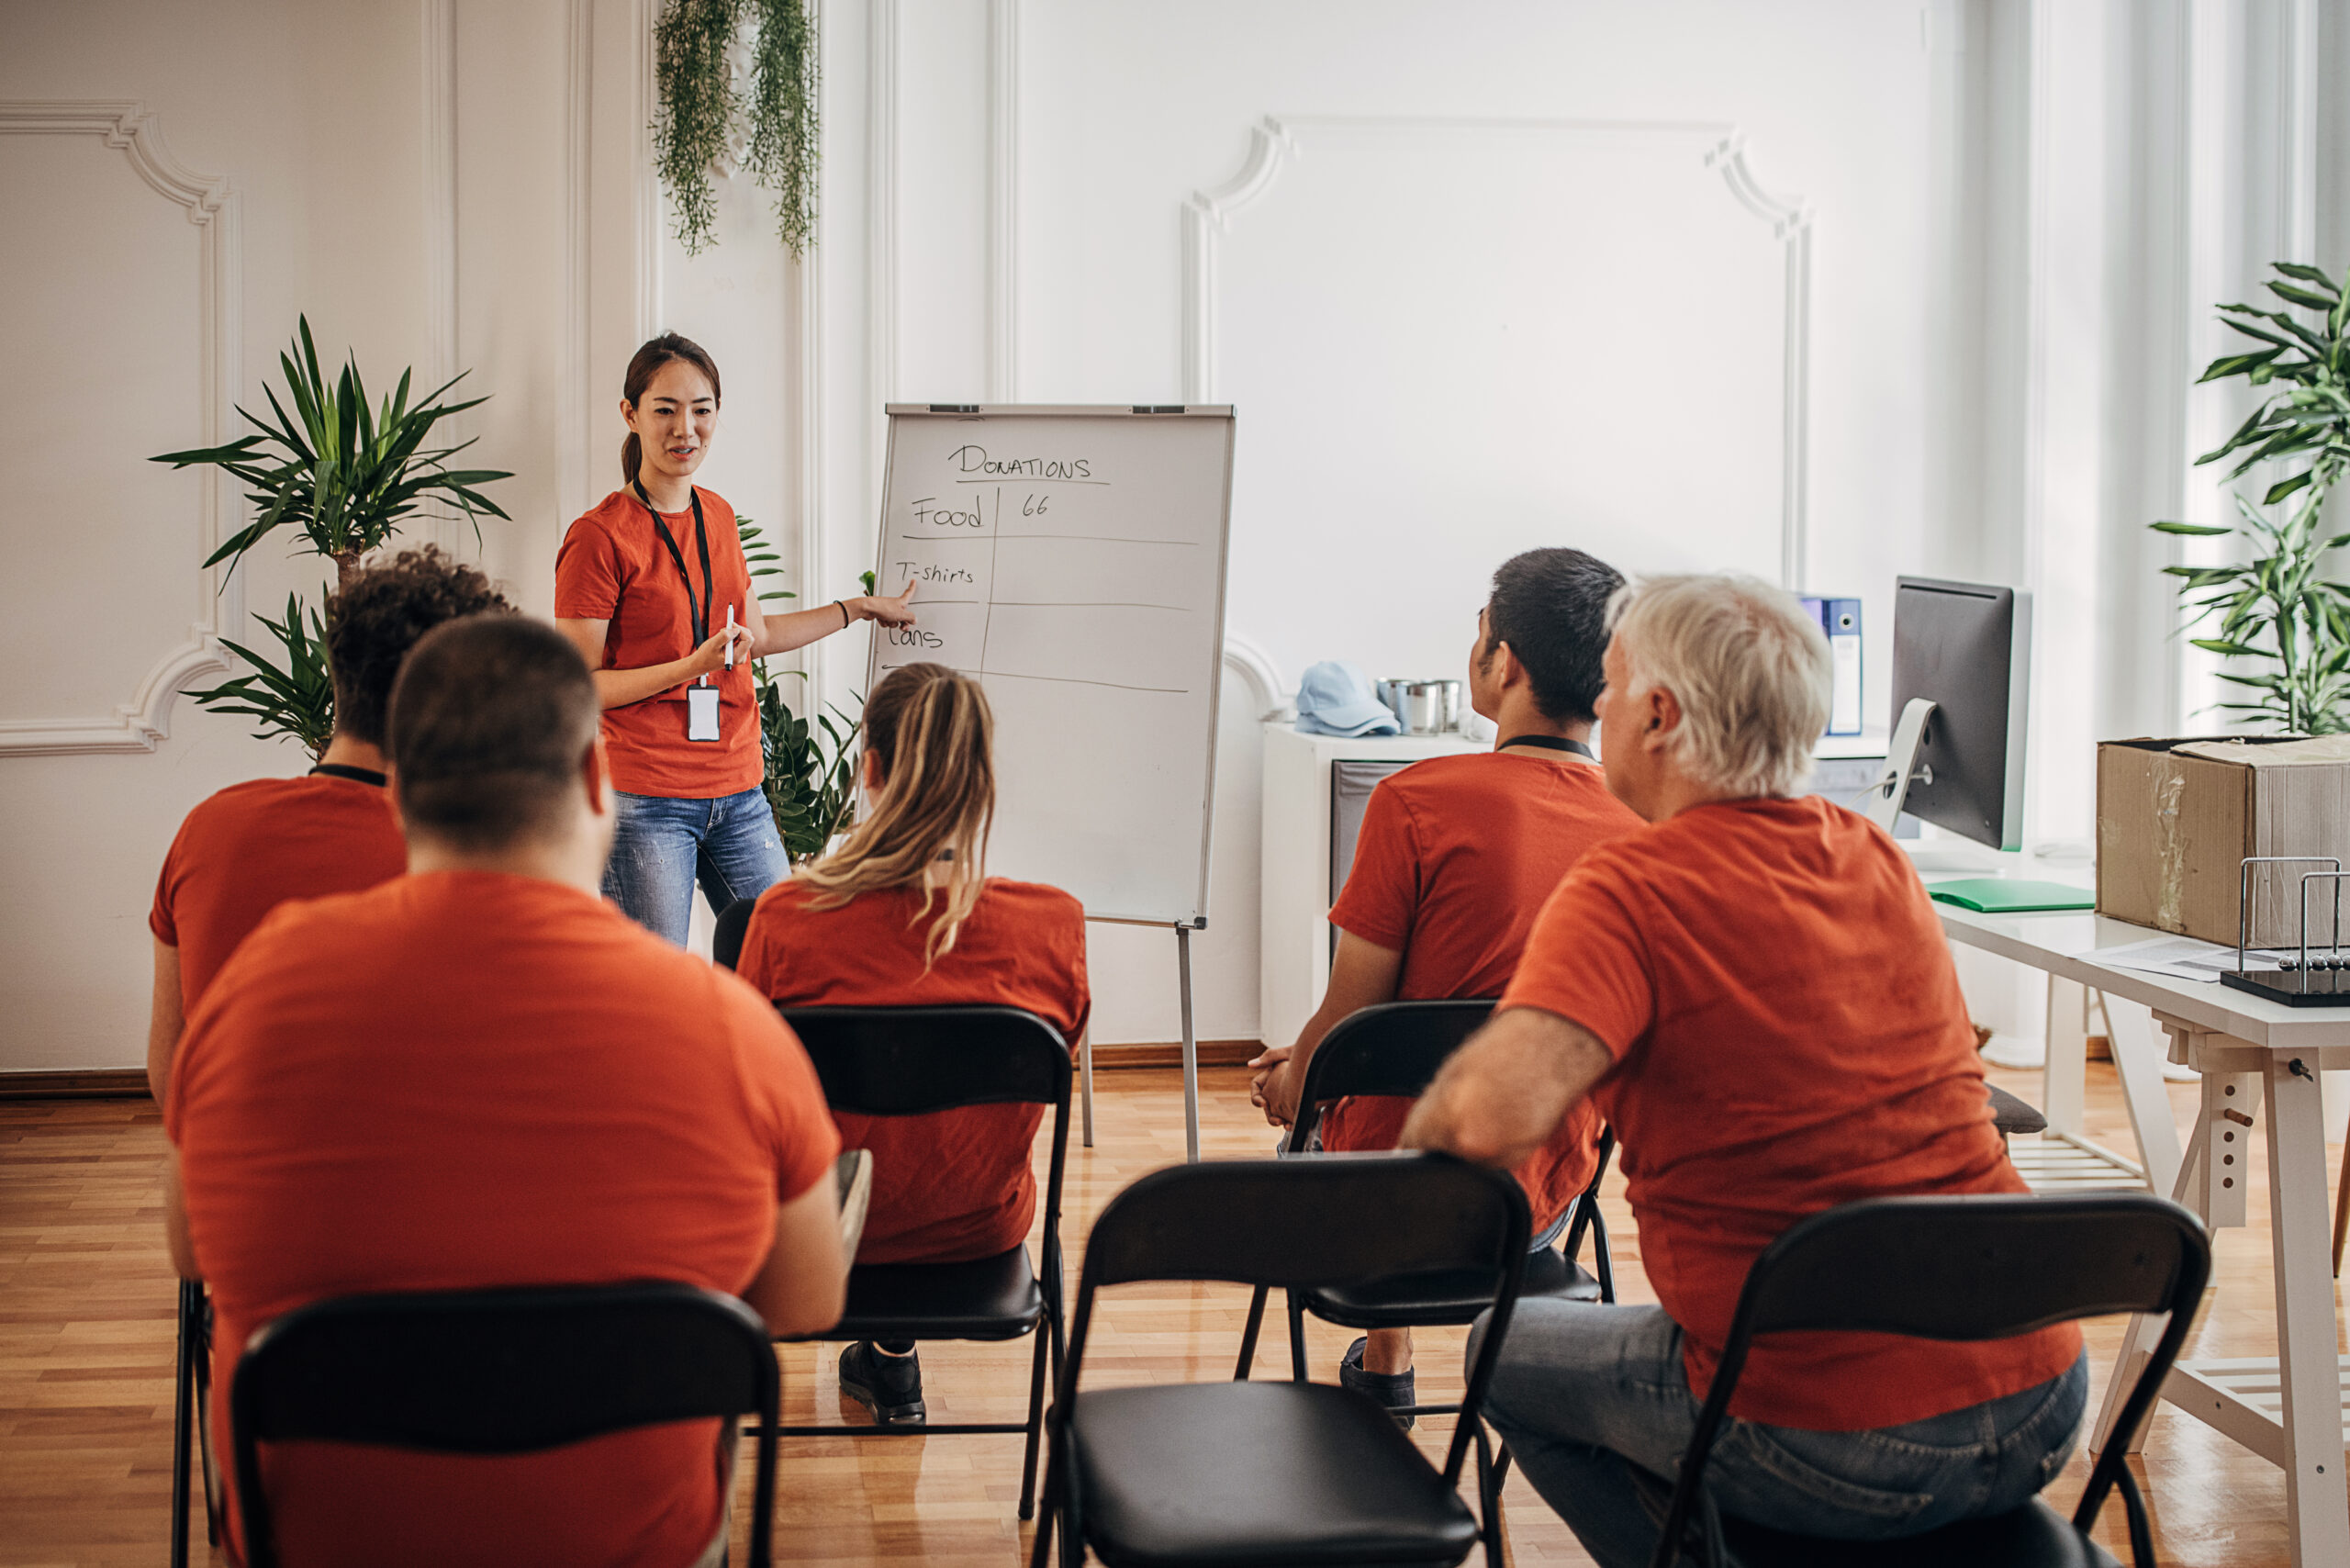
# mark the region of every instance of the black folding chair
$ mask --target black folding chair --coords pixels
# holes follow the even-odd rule
[[[992,1257],[962,1262],[870,1264],[851,1269],[845,1314],[835,1327],[810,1338],[833,1342],[878,1339],[1003,1341],[1036,1333],[1027,1418],[1022,1422],[784,1427],[782,1436],[923,1436],[1024,1433],[1027,1439],[1019,1518],[1033,1518],[1035,1472],[1042,1428],[1047,1347],[1058,1369],[1063,1351],[1063,1260],[1058,1228],[1068,1137],[1071,1066],[1069,1046],[1058,1028],[1034,1014],[1006,1006],[957,1006],[782,1008],[781,1013],[812,1058],[831,1106],[836,1111],[876,1116],[911,1115],[985,1104],[1035,1103],[1053,1109],[1051,1159],[1044,1200],[1043,1274],[1033,1271],[1025,1243]]]
[[[2109,1490],[2121,1492],[2137,1568],[2154,1568],[2150,1523],[2125,1456],[2184,1341],[2210,1270],[2209,1242],[2201,1221],[2177,1204],[2143,1193],[2113,1193],[2065,1197],[2008,1195],[1885,1198],[1852,1203],[1807,1218],[1780,1236],[1751,1265],[1717,1372],[1682,1463],[1651,1568],[1673,1568],[1685,1551],[1718,1566],[1723,1550],[1742,1568],[2119,1568],[2087,1536]],[[2166,1329],[2131,1394],[2069,1523],[2038,1497],[2012,1511],[1896,1540],[1858,1542],[1796,1537],[1718,1515],[1703,1496],[1704,1468],[1756,1334],[1797,1330],[1874,1331],[1944,1340],[2004,1338],[2069,1319],[2121,1313],[2168,1313]]]
[[[178,1285],[173,1455],[171,1508],[173,1540],[171,1568],[186,1568],[193,1472],[199,1455],[209,1456],[208,1405],[210,1342],[208,1307],[205,1286],[201,1282],[184,1280]],[[218,1544],[218,1523],[207,1464],[203,1480],[208,1545]]]
[[[713,935],[712,956],[714,963],[730,970],[737,969],[750,918],[756,905],[755,897],[733,900],[725,909],[717,913]]]
[[[1297,1116],[1285,1146],[1290,1155],[1304,1154],[1326,1105],[1349,1095],[1417,1097],[1444,1061],[1486,1021],[1494,1003],[1490,1000],[1403,1002],[1365,1007],[1345,1017],[1328,1032],[1308,1062]],[[1287,1294],[1292,1377],[1304,1382],[1308,1373],[1304,1327],[1304,1314],[1363,1330],[1470,1324],[1494,1302],[1494,1277],[1489,1270],[1381,1281]],[[1614,1300],[1612,1271],[1596,1196],[1614,1147],[1612,1129],[1604,1136],[1595,1173],[1579,1199],[1562,1250],[1545,1249],[1526,1260],[1521,1294],[1596,1302]],[[1234,1377],[1245,1381],[1252,1370],[1269,1291],[1261,1284],[1252,1297]],[[1575,1261],[1586,1229],[1595,1237],[1596,1278]],[[1452,1414],[1455,1406],[1415,1405],[1412,1415]]]
[[[731,1418],[755,1412],[771,1428],[778,1411],[778,1371],[764,1321],[741,1300],[679,1282],[642,1282],[622,1284],[366,1295],[327,1300],[286,1314],[254,1332],[241,1357],[230,1399],[235,1479],[250,1568],[274,1568],[278,1561],[258,1457],[262,1443],[328,1440],[469,1455],[515,1454],[560,1447],[619,1430],[706,1417]],[[772,1436],[757,1441],[751,1568],[770,1563],[777,1450]]]
[[[1484,1444],[1479,1414],[1516,1301],[1526,1259],[1529,1220],[1524,1194],[1510,1176],[1435,1154],[1366,1154],[1310,1160],[1256,1160],[1174,1166],[1141,1178],[1101,1214],[1088,1240],[1070,1342],[1053,1407],[1045,1515],[1036,1533],[1032,1568],[1044,1568],[1058,1521],[1064,1568],[1078,1568],[1090,1543],[1104,1563],[1314,1568],[1342,1563],[1457,1563],[1483,1539],[1489,1568],[1500,1568],[1503,1549],[1494,1495],[1481,1466],[1482,1526],[1458,1495],[1460,1475],[1472,1439]],[[1376,1400],[1350,1389],[1305,1382],[1161,1384],[1078,1393],[1095,1294],[1103,1286],[1147,1281],[1215,1281],[1307,1290],[1447,1271],[1475,1271],[1497,1279],[1491,1326],[1469,1371],[1462,1409],[1441,1472],[1430,1464]]]

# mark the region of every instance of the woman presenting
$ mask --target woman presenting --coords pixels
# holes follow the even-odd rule
[[[621,411],[631,431],[621,451],[624,485],[572,524],[557,556],[554,617],[591,666],[603,710],[602,731],[618,801],[617,833],[603,888],[628,915],[683,946],[697,878],[714,909],[761,892],[790,869],[762,788],[764,766],[751,659],[799,648],[863,620],[912,625],[912,585],[899,598],[852,598],[769,619],[760,613],[731,506],[691,483],[712,438],[722,393],[715,362],[698,343],[670,332],[643,344],[629,364]]]

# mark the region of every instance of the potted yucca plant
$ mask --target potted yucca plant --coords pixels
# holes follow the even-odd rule
[[[411,372],[404,371],[395,392],[373,406],[355,362],[349,357],[332,383],[324,376],[306,316],[291,350],[280,355],[291,416],[274,389],[263,386],[275,422],[238,410],[256,431],[225,445],[162,454],[151,460],[178,467],[212,465],[243,479],[258,516],[218,547],[204,564],[235,563],[277,528],[297,529],[309,550],[336,563],[338,583],[351,577],[367,553],[386,543],[428,499],[455,507],[478,527],[479,515],[508,516],[476,487],[511,476],[507,471],[451,469],[447,462],[474,442],[435,447],[427,444],[442,421],[487,400],[442,401],[462,375],[410,403]],[[284,649],[284,664],[240,644],[228,643],[254,673],[190,696],[202,706],[258,720],[257,738],[292,736],[316,756],[322,754],[333,726],[333,700],[320,615],[290,593],[282,622],[261,618]]]

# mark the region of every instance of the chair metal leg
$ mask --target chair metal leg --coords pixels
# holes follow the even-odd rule
[[[1051,1341],[1048,1324],[1039,1324],[1032,1367],[1032,1376],[1024,1452],[1023,1483],[1018,1518],[1025,1522],[1035,1517],[1034,1498],[1042,1421],[1046,1368]]]
[[[1296,1293],[1285,1291],[1291,1343],[1293,1382],[1310,1381],[1304,1334],[1304,1316],[1301,1301]]]
[[[171,1493],[172,1568],[187,1568],[191,1484],[191,1439],[195,1408],[195,1361],[201,1334],[196,1316],[201,1312],[202,1286],[196,1282],[182,1280],[178,1288],[173,1473]]]
[[[213,1453],[213,1433],[209,1417],[211,1377],[212,1329],[208,1299],[198,1286],[199,1303],[195,1320],[196,1340],[194,1357],[197,1471],[203,1488],[207,1545],[217,1549],[221,1543],[222,1502],[215,1494],[214,1478],[218,1471]]]
[[[1041,1505],[1036,1517],[1036,1527],[1031,1554],[1030,1568],[1047,1568],[1052,1541],[1060,1509],[1060,1465],[1059,1446],[1057,1441],[1047,1454]]]
[[[1269,1286],[1259,1285],[1254,1288],[1233,1381],[1248,1381],[1252,1370],[1269,1294]],[[2345,1169],[2350,1169],[2350,1162],[2345,1162]]]

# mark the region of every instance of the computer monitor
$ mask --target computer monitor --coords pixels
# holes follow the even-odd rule
[[[2031,595],[2003,587],[1902,577],[1897,580],[1893,697],[1896,722],[1885,775],[1869,812],[1889,829],[1902,811],[1998,850],[2021,848],[2031,631]]]

